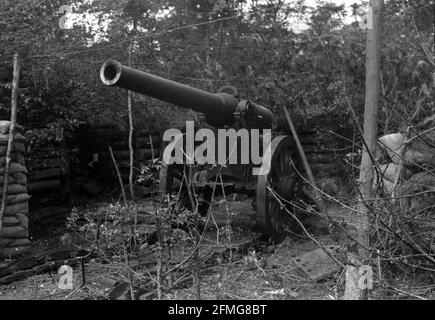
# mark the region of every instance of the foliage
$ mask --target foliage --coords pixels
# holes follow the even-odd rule
[[[349,110],[349,104],[353,106],[360,119],[363,105],[365,31],[361,30],[356,22],[346,26],[342,19],[348,14],[343,6],[321,3],[316,7],[309,7],[304,2],[223,0],[219,1],[138,1],[134,0],[112,1],[72,1],[72,5],[75,15],[73,28],[65,30],[58,27],[60,1],[41,2],[35,1],[2,1],[1,29],[0,70],[2,82],[0,90],[0,113],[4,119],[8,117],[12,52],[19,52],[22,59],[22,73],[19,120],[28,128],[43,128],[48,123],[58,123],[70,129],[82,123],[113,123],[126,127],[126,92],[101,87],[98,73],[101,63],[108,58],[115,58],[127,64],[127,49],[132,36],[134,40],[132,66],[211,91],[217,91],[222,85],[230,83],[237,87],[241,95],[269,106],[278,114],[283,106],[291,107],[301,127],[324,126],[335,127],[352,126],[353,120]],[[433,62],[428,61],[433,44],[433,15],[428,13],[433,1],[402,2],[404,1],[387,1],[385,19],[385,44],[383,50],[382,91],[384,97],[381,115],[382,131],[399,130],[405,120],[419,123],[433,112]],[[191,113],[150,99],[136,96],[134,106],[136,126],[153,130],[182,124],[184,118],[193,118]],[[293,24],[294,16],[307,24],[305,29]]]

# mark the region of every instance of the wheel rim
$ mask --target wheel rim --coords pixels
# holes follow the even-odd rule
[[[289,207],[288,203],[295,199],[301,188],[301,179],[299,175],[301,171],[299,160],[293,140],[290,136],[277,136],[271,143],[271,167],[268,175],[258,176],[257,193],[257,220],[263,232],[269,235],[281,234],[288,230],[295,229],[296,223],[295,219],[281,205],[276,197],[280,198],[282,204],[287,204],[286,209],[294,211]],[[275,195],[268,189],[272,189]]]

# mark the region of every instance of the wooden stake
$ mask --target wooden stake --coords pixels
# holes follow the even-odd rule
[[[134,128],[132,110],[132,93],[129,89],[128,93],[128,97],[127,101],[128,105],[129,129],[129,141],[128,139],[129,147],[130,160],[129,167],[129,188],[131,196],[133,203],[135,203],[135,198],[133,182],[134,157],[133,140],[133,136]],[[133,36],[131,37],[128,55],[128,66],[131,67],[131,61],[133,45]]]
[[[6,205],[7,193],[8,186],[9,170],[11,159],[11,151],[12,151],[14,135],[16,119],[18,94],[20,74],[19,67],[19,58],[17,52],[13,58],[13,78],[12,85],[11,108],[11,117],[9,131],[6,159],[5,163],[2,195],[0,213],[0,240],[1,238],[3,223],[3,217]]]
[[[125,207],[128,208],[128,204],[126,196],[125,190],[122,179],[119,169],[118,164],[117,166],[116,160],[114,156],[113,151],[110,145],[108,146],[111,157],[112,160],[116,171],[120,186],[123,199]]]
[[[289,114],[288,109],[284,108],[285,117],[290,127],[293,138],[297,146],[303,165],[308,177],[310,184],[315,188],[316,198],[317,204],[322,212],[326,213],[326,207],[319,193],[317,185],[313,174],[305,153],[294,125]]]

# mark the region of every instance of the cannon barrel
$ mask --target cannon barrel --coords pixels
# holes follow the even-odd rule
[[[123,65],[119,61],[109,60],[104,63],[100,71],[100,78],[105,85],[119,87],[149,96],[175,105],[180,107],[194,110],[205,115],[208,123],[217,127],[230,126],[235,123],[235,114],[238,110],[239,100],[235,97],[226,93],[212,93],[154,75]],[[253,127],[261,129],[272,127],[273,115],[269,109],[251,102],[247,104],[246,115]]]

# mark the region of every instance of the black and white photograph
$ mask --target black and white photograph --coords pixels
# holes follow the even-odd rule
[[[272,318],[288,316],[296,301],[391,300],[435,300],[435,0],[0,0],[0,302],[2,311],[17,300],[89,300],[110,306],[112,300],[141,300],[160,318]]]

